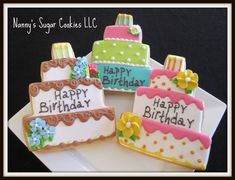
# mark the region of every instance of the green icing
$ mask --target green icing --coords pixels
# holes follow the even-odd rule
[[[130,41],[114,40],[102,40],[100,41],[95,41],[93,45],[92,52],[92,60],[95,62],[104,62],[102,61],[117,63],[126,63],[140,65],[149,65],[150,51],[149,45],[144,44]]]
[[[124,137],[123,133],[121,132],[123,131],[118,131],[118,136],[120,137]]]
[[[133,135],[129,138],[134,141],[135,141],[137,137],[134,135]]]
[[[172,78],[172,82],[176,84],[178,83],[178,81],[175,77],[173,80]]]
[[[186,89],[185,92],[188,94],[192,94],[193,91],[191,90]]]

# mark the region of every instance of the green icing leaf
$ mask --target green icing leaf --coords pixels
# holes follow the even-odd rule
[[[194,91],[186,89],[185,92],[188,94],[190,94]]]
[[[175,77],[173,80],[172,78],[172,82],[176,84],[178,83],[178,81]]]
[[[133,135],[129,138],[134,141],[135,141],[137,137],[134,135]]]
[[[71,75],[71,79],[76,79],[74,75],[72,73]]]
[[[89,68],[87,66],[85,69],[85,77],[86,77],[90,76],[89,72]]]
[[[54,139],[51,137],[49,137],[48,140],[50,142]]]
[[[120,137],[124,137],[123,133],[121,132],[123,131],[118,131],[118,136]]]
[[[139,35],[139,33],[135,34],[134,34],[137,38]]]
[[[98,78],[100,77],[100,75],[98,71],[95,77]]]
[[[39,148],[42,148],[44,146],[45,140],[46,139],[42,138],[40,140]]]

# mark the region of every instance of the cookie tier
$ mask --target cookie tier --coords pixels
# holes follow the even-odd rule
[[[185,166],[192,168],[201,170],[205,170],[206,168],[210,150],[211,140],[207,135],[193,131],[183,128],[178,127],[171,125],[162,124],[159,122],[146,118],[141,118],[142,122],[139,131],[139,135],[135,138],[127,138],[120,134],[118,138],[120,144],[128,148],[151,156],[172,162],[173,163]]]
[[[43,82],[33,83],[29,85],[29,92],[33,113],[34,116],[50,115],[62,113],[73,112],[77,112],[96,109],[105,107],[104,102],[103,86],[100,80],[96,78],[84,78],[80,79],[63,80],[55,81],[49,81]]]
[[[27,116],[23,118],[23,125],[26,141],[30,150],[38,150],[45,149],[43,150],[54,149],[58,149],[72,146],[77,145],[84,143],[89,143],[99,139],[103,139],[111,136],[115,136],[115,115],[114,108],[110,107],[105,107],[103,108],[86,111],[71,113],[66,113],[53,115],[39,116]],[[49,128],[53,127],[54,131],[53,138],[44,141],[36,146],[32,146],[32,143],[30,144],[33,131],[35,123],[33,122],[34,120],[40,118],[40,122],[44,122]],[[37,131],[40,131],[40,134],[43,134],[43,129],[41,128]],[[42,135],[40,135],[39,140],[42,140]]]

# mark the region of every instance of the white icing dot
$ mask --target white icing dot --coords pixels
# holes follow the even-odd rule
[[[184,79],[186,80],[184,81],[188,82],[192,79],[189,77],[188,77]]]
[[[111,58],[111,60],[115,60],[116,59],[113,55]]]
[[[130,62],[131,60],[131,58],[127,58],[127,61]]]
[[[132,45],[130,44],[127,46],[130,48],[132,48]]]
[[[144,62],[147,60],[143,59],[141,60]]]
[[[122,51],[120,51],[120,54],[123,55],[125,53]]]
[[[99,59],[99,57],[97,56],[95,56],[95,59]]]
[[[100,45],[100,43],[98,42],[96,42],[96,45]]]
[[[108,51],[104,50],[101,52],[105,53]]]
[[[138,52],[135,53],[137,54],[135,55],[140,56],[140,53]]]
[[[114,43],[111,45],[115,46],[118,44]]]
[[[130,128],[131,127],[131,123],[129,122],[126,123],[126,128]]]

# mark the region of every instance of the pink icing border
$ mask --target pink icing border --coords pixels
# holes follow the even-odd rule
[[[203,101],[200,99],[193,97],[189,95],[176,92],[166,90],[158,88],[145,87],[141,86],[143,87],[138,87],[136,92],[137,94],[137,96],[141,96],[145,94],[149,99],[150,99],[156,96],[160,96],[162,98],[169,97],[172,102],[177,102],[181,100],[183,100],[184,101],[186,105],[188,105],[192,104],[192,103],[196,105],[198,109],[203,110],[205,108],[204,101]]]
[[[113,26],[108,26],[105,28],[104,35],[104,39],[111,38],[115,38],[131,40],[135,41],[142,42],[142,31],[139,36],[135,36],[127,32],[130,26],[123,26],[111,25]]]
[[[174,137],[175,139],[179,140],[185,137],[186,137],[192,142],[198,140],[203,144],[204,148],[209,148],[211,144],[211,139],[208,135],[194,131],[188,129],[182,128],[177,127],[173,125],[161,124],[161,123],[154,120],[149,119],[145,118],[142,118],[142,125],[146,132],[147,131],[149,133],[153,133],[157,130],[158,130],[165,134],[171,133]]]
[[[171,71],[164,69],[155,69],[153,70],[152,71],[150,75],[150,78],[153,79],[158,75],[166,75],[167,77],[171,79],[172,78],[174,77],[179,73],[175,71]]]

